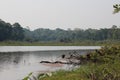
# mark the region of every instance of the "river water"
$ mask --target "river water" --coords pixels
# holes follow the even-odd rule
[[[49,71],[53,71],[61,69],[65,69],[65,70],[70,68],[74,66],[70,65],[56,66],[52,67],[54,66],[47,66],[40,63],[42,61],[52,61],[52,62],[61,60],[61,55],[63,54],[67,55],[74,52],[75,50],[76,52],[76,53],[80,54],[84,54],[88,53],[97,49],[99,49],[102,47],[98,46],[0,46],[0,80],[22,80],[25,76],[31,72],[40,72]]]

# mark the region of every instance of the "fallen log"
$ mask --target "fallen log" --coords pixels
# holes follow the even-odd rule
[[[43,63],[56,64],[80,64],[80,61],[73,60],[69,60],[68,62],[57,61],[53,62],[47,61],[42,61],[39,63]]]
[[[67,62],[55,61],[56,62],[44,61],[39,62],[42,63],[46,63],[57,64],[58,63],[63,64],[67,64]]]
[[[52,62],[46,61],[42,61],[39,63],[50,63]]]

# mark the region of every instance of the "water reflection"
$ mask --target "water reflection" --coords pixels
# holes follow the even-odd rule
[[[19,80],[23,78],[23,77],[31,72],[44,71],[52,71],[60,69],[70,69],[68,68],[72,69],[70,68],[74,66],[72,65],[65,65],[60,67],[56,67],[46,66],[42,64],[39,63],[44,60],[45,61],[57,61],[61,59],[61,55],[65,54],[68,55],[72,52],[74,52],[69,50],[69,51],[64,50],[66,51],[42,51],[26,52],[5,52],[0,53],[0,80]],[[84,54],[91,51],[92,50],[76,50],[76,52],[80,54]]]

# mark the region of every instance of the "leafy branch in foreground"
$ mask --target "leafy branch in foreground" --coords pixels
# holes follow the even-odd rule
[[[113,5],[114,10],[113,13],[114,14],[119,12],[120,10],[120,4],[117,4]]]

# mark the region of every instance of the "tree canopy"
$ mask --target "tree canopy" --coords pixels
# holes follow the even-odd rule
[[[53,41],[60,42],[72,42],[84,40],[100,41],[105,40],[120,40],[120,28],[115,25],[114,25],[110,28],[96,29],[92,29],[90,28],[85,30],[78,28],[77,28],[73,30],[70,29],[66,30],[65,30],[58,28],[54,30],[46,29],[42,28],[36,29],[32,31],[30,29],[21,27],[22,26],[18,23],[17,22],[12,25],[11,24],[6,22],[2,20],[0,20],[0,41],[12,40],[19,41],[26,41],[31,42],[35,41],[33,42],[39,41],[46,42],[50,41],[55,42]]]
[[[18,24],[20,23],[16,23],[12,25],[9,23],[4,22],[6,21],[0,20],[0,41],[9,40],[23,40],[24,38],[24,33],[22,32],[24,32],[23,28]]]

